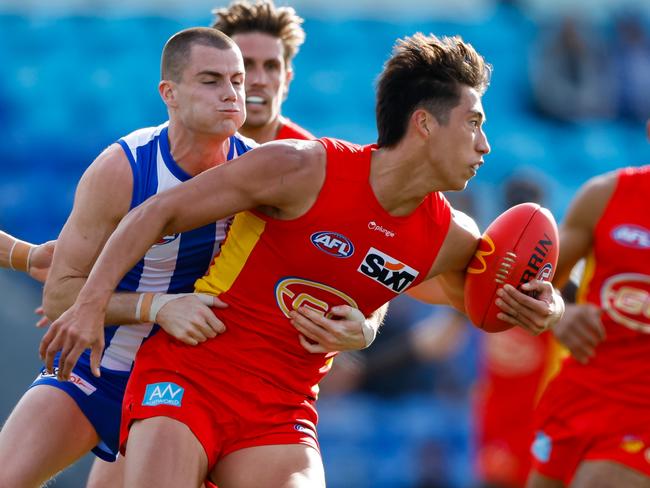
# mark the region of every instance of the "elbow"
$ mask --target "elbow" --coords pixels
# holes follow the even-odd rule
[[[43,293],[42,306],[45,314],[49,319],[53,321],[57,319],[65,311],[65,307],[62,304],[61,296],[54,290],[52,286],[46,286]]]
[[[44,289],[42,306],[45,314],[49,319],[53,321],[59,318],[73,303],[76,296],[69,296],[69,287],[60,281],[47,280]]]

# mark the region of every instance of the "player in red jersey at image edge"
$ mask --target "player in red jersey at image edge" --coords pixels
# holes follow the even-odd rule
[[[472,220],[452,210],[440,191],[464,189],[490,150],[483,128],[485,117],[480,99],[488,83],[490,69],[481,56],[459,37],[443,38],[419,34],[399,40],[379,79],[377,101],[378,144],[361,146],[330,139],[268,143],[240,157],[236,164],[225,164],[153,198],[130,213],[108,241],[75,304],[54,323],[40,346],[48,367],[55,352],[62,350],[60,374],[65,379],[82,350],[91,347],[94,366],[99,362],[103,340],[103,314],[111,293],[122,275],[159,236],[192,228],[225,215],[237,214],[221,252],[205,277],[197,281],[195,290],[216,295],[229,306],[217,312],[229,331],[190,349],[164,332],[151,337],[140,349],[124,404],[121,442],[126,451],[126,486],[194,486],[208,476],[222,488],[322,486],[326,483],[316,435],[316,385],[328,371],[335,351],[359,349],[369,344],[365,331],[346,322],[321,318],[335,307],[366,315],[389,300],[433,277],[449,302],[464,311],[463,293],[464,271],[478,244],[479,232]],[[537,299],[508,286],[499,294],[504,319],[539,334],[562,317],[563,301],[550,283],[535,281],[522,286],[526,292],[536,291]],[[392,231],[392,235],[375,233],[367,227],[370,220]]]
[[[582,187],[572,203],[560,228],[560,255],[555,283],[559,287],[567,282],[572,268],[581,257],[587,260],[574,305],[569,305],[564,318],[552,328],[554,335],[571,353],[542,396],[535,415],[535,439],[532,446],[533,468],[527,484],[529,488],[593,487],[614,488],[650,488],[650,381],[650,307],[650,215],[648,211],[648,193],[650,189],[650,164],[636,168],[626,168],[592,178]],[[650,140],[650,120],[645,127]]]

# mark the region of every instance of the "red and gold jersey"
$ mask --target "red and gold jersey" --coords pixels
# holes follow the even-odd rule
[[[650,404],[650,306],[650,217],[648,195],[650,191],[650,165],[642,167],[620,170],[615,190],[595,230],[592,251],[588,257],[582,282],[578,292],[578,303],[593,303],[601,308],[601,317],[606,333],[606,339],[596,347],[596,356],[584,367],[569,357],[563,365],[562,374],[573,380],[610,397],[637,403]]]
[[[440,193],[432,193],[407,217],[394,217],[387,213],[378,202],[369,184],[370,161],[374,146],[360,146],[330,139],[320,139],[327,152],[326,178],[316,201],[308,212],[293,221],[277,220],[255,211],[248,211],[236,215],[226,240],[205,277],[197,281],[195,291],[217,295],[230,306],[216,312],[226,325],[226,333],[202,345],[214,349],[217,363],[225,362],[264,379],[281,388],[311,397],[316,397],[318,383],[329,370],[333,354],[311,354],[300,345],[298,331],[289,323],[288,312],[302,305],[327,315],[333,306],[347,304],[358,308],[366,315],[424,279],[430,270],[449,228],[451,214],[449,205]]]
[[[312,140],[317,138],[308,131],[285,117],[281,117],[281,124],[276,135],[275,140],[288,139],[293,139]]]

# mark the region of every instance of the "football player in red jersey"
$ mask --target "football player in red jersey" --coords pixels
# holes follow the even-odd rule
[[[253,4],[246,1],[237,0],[228,7],[214,10],[215,18],[213,27],[219,29],[234,40],[242,52],[246,73],[245,79],[247,119],[239,132],[261,144],[273,140],[294,138],[299,139],[314,139],[313,135],[281,114],[281,107],[288,94],[289,86],[294,74],[292,62],[305,38],[305,34],[302,25],[303,21],[291,7],[276,7],[271,0],[260,0]]]
[[[55,352],[62,349],[60,376],[65,379],[82,350],[92,347],[95,366],[100,362],[104,306],[127,265],[138,260],[148,244],[169,233],[237,212],[226,243],[206,276],[197,282],[196,289],[216,294],[228,304],[222,319],[231,325],[225,334],[190,349],[161,332],[141,347],[125,401],[122,440],[128,451],[125,483],[129,486],[195,486],[208,475],[223,488],[325,486],[324,473],[315,430],[317,382],[328,372],[333,352],[367,347],[376,331],[347,325],[309,329],[298,335],[290,323],[296,308],[318,310],[325,315],[345,308],[351,316],[365,314],[426,279],[438,277],[450,303],[463,310],[464,271],[478,244],[479,233],[472,220],[452,211],[440,191],[462,190],[475,174],[490,148],[483,130],[484,114],[480,97],[487,86],[490,68],[472,46],[459,39],[417,35],[399,41],[379,80],[377,116],[379,137],[376,145],[362,146],[334,140],[273,142],[253,150],[233,164],[226,164],[149,200],[125,218],[104,249],[75,305],[54,323],[40,346],[48,366]],[[538,333],[559,320],[564,304],[550,284],[538,281],[523,285],[525,290],[539,292],[536,299],[508,286],[499,294],[510,321]],[[368,230],[373,221],[392,232],[384,234]]]
[[[626,168],[592,178],[583,186],[574,200],[560,228],[560,254],[555,281],[557,287],[568,282],[570,271],[579,259],[586,258],[585,268],[577,294],[576,304],[568,306],[566,316],[553,327],[554,336],[572,352],[541,398],[535,417],[536,436],[531,449],[534,466],[528,481],[528,488],[594,487],[613,488],[646,488],[650,486],[650,424],[647,419],[650,409],[650,305],[650,215],[648,211],[648,193],[650,189],[650,165],[637,168]],[[646,129],[650,139],[650,120]]]

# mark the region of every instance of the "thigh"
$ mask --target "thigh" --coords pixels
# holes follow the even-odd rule
[[[207,456],[200,442],[188,427],[179,421],[165,417],[153,417],[133,422],[130,428],[125,459],[125,473],[124,484],[130,488],[147,488],[155,486],[156,488],[199,487],[207,476],[208,466]]]
[[[618,463],[609,461],[596,461],[594,460],[581,463],[571,484],[571,488],[650,488],[650,478],[637,471]]]
[[[66,392],[50,386],[41,385],[32,388],[26,392],[14,409],[0,433],[0,486],[25,487],[39,486],[58,472],[70,465],[93,448],[99,440],[93,427],[74,401]]]
[[[285,445],[271,445],[252,447],[239,450],[228,455],[218,462],[211,474],[212,479],[221,488],[257,488],[261,486],[267,486],[271,488],[325,488],[325,482],[324,470],[321,457],[318,451],[310,446],[302,444],[289,444]]]
[[[107,462],[99,458],[96,458],[91,469],[87,483],[85,488],[122,488],[125,486],[124,481],[124,474],[125,462],[123,456],[118,456],[115,462]]]
[[[542,474],[535,470],[532,470],[529,476],[526,484],[526,488],[563,488],[566,486],[562,481],[550,478]]]

